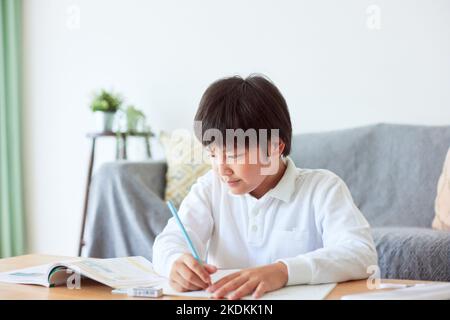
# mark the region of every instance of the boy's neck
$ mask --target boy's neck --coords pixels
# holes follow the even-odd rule
[[[280,157],[279,161],[278,170],[276,174],[272,175],[268,175],[264,181],[255,189],[249,193],[252,196],[257,199],[259,199],[263,196],[270,190],[276,186],[283,176],[287,167],[287,165]]]

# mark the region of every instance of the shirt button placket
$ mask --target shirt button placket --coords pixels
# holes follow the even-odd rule
[[[256,222],[255,217],[255,209],[257,209],[253,206],[250,211],[249,218],[248,232],[248,236],[249,242],[254,243],[256,238],[255,237],[255,230],[257,230]]]
[[[250,222],[250,236],[251,242],[256,243],[260,242],[259,241],[260,227],[258,224],[258,216],[259,210],[257,207],[253,207],[251,211]]]

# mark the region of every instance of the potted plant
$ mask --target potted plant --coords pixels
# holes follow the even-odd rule
[[[150,129],[145,122],[146,118],[144,113],[132,105],[130,105],[125,108],[120,108],[116,116],[116,120],[115,131],[124,133],[128,133],[132,134],[137,133],[150,133]]]
[[[123,101],[120,95],[109,92],[105,90],[101,90],[98,94],[95,95],[90,107],[93,112],[96,119],[96,130],[100,132],[111,132],[112,130],[114,120],[114,116],[116,112],[119,108]]]
[[[154,136],[150,128],[146,123],[146,118],[144,113],[132,105],[130,105],[125,108],[121,108],[117,111],[114,122],[113,131],[116,132],[117,144],[117,154],[121,154],[123,158],[123,154],[126,154],[126,139],[128,135],[135,136],[141,136],[145,138],[146,148],[148,157],[151,158],[151,153],[149,139],[150,137]]]
[[[131,105],[129,106],[128,106],[125,112],[126,113],[127,125],[128,132],[134,133],[137,132],[144,132],[145,130],[144,125],[145,127],[145,116],[143,112],[135,108],[135,107]]]

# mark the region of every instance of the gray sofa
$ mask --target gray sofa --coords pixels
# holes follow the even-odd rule
[[[326,168],[336,173],[347,183],[356,203],[371,225],[379,257],[382,278],[412,279],[450,281],[450,233],[432,230],[431,225],[433,217],[437,183],[450,142],[450,126],[423,126],[378,124],[363,127],[319,133],[302,134],[294,136],[291,156],[297,166],[307,168]],[[103,165],[94,176],[91,187],[86,234],[86,246],[82,255],[96,257],[110,257],[132,255],[141,255],[151,259],[153,239],[163,228],[170,214],[162,200],[165,186],[166,163],[162,161],[136,162],[116,162]]]

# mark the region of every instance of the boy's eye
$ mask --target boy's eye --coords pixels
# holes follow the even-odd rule
[[[240,158],[244,155],[242,154],[238,154],[234,155],[228,155],[227,157],[231,159],[235,159]]]
[[[227,159],[231,159],[234,160],[242,158],[245,154],[227,154],[229,155],[225,155]],[[212,153],[207,152],[208,156],[208,157],[212,158],[216,158],[216,155]]]
[[[215,158],[215,154],[209,153],[208,152],[208,157],[211,158]]]

